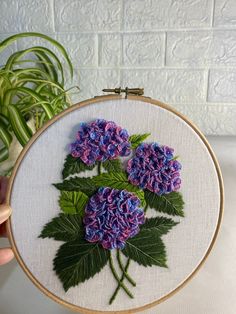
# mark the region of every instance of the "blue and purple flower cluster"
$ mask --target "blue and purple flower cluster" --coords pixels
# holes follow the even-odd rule
[[[178,161],[173,159],[173,154],[174,150],[166,146],[162,146],[157,143],[153,143],[149,144],[145,143],[140,144],[135,151],[135,156],[128,161],[127,170],[129,177],[129,181],[133,184],[140,187],[142,189],[147,189],[159,195],[169,193],[173,191],[177,191],[180,187],[181,182],[180,175],[181,165]]]
[[[97,161],[103,162],[109,159],[114,159],[120,156],[128,156],[131,151],[131,145],[129,141],[129,136],[127,130],[123,129],[115,123],[111,121],[107,121],[102,119],[98,119],[89,123],[81,123],[80,128],[77,134],[77,138],[75,142],[71,144],[71,155],[76,158],[79,157],[85,164],[89,165],[93,165]]]
[[[90,242],[98,242],[106,249],[115,249],[113,248],[123,249],[125,245],[125,242],[128,238],[133,237],[139,232],[139,225],[143,224],[145,220],[143,209],[140,206],[140,199],[132,193],[125,190],[119,190],[106,187],[101,187],[96,194],[91,197],[86,207],[84,219],[85,231],[85,239]]]
[[[133,237],[139,232],[139,225],[143,224],[145,219],[143,210],[139,199],[136,195],[125,190],[119,190],[108,187],[100,187],[95,195],[90,198],[85,210],[84,222],[85,228],[85,239],[90,242],[99,242],[106,249],[112,249],[114,248],[123,249],[128,238]],[[157,143],[142,143],[136,148],[134,156],[128,161],[126,170],[128,174],[128,178],[129,182],[143,189],[149,190],[159,195],[165,194],[176,191],[180,188],[181,182],[180,175],[181,165],[178,161],[174,159],[174,150],[167,146],[162,146]],[[115,159],[121,156],[128,156],[131,152],[131,145],[128,132],[119,126],[114,122],[102,119],[98,119],[88,123],[82,123],[78,132],[76,141],[71,144],[71,155],[76,158],[80,158],[86,165],[93,165],[97,162],[103,162],[110,159]]]

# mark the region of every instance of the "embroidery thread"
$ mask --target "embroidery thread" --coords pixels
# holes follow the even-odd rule
[[[75,141],[70,146],[70,154],[66,157],[62,173],[63,181],[54,185],[60,192],[59,204],[61,211],[58,216],[45,225],[39,237],[48,238],[65,242],[59,248],[53,261],[54,269],[63,286],[65,291],[93,277],[102,270],[108,264],[112,274],[117,283],[117,287],[110,298],[109,305],[113,302],[121,288],[131,298],[135,297],[128,287],[127,283],[135,287],[136,283],[128,272],[131,261],[145,267],[157,266],[162,267],[167,267],[167,256],[165,247],[162,237],[178,224],[175,220],[159,215],[163,213],[173,216],[179,216],[184,217],[184,201],[180,192],[181,180],[180,176],[181,164],[174,155],[174,149],[157,143],[143,143],[151,133],[130,135],[127,131],[114,122],[100,119],[87,123],[81,123]],[[82,176],[83,172],[97,169],[97,176]],[[147,218],[148,208],[153,208],[157,213],[155,217]]]

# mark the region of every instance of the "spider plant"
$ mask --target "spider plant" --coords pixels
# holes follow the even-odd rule
[[[12,144],[18,141],[22,147],[28,142],[34,132],[38,130],[44,123],[66,108],[71,105],[71,103],[68,92],[71,88],[67,90],[65,88],[65,71],[58,55],[48,48],[41,46],[35,46],[14,53],[10,56],[4,65],[0,67],[0,165],[9,158],[9,151]],[[71,78],[73,77],[73,67],[65,48],[58,42],[54,39],[43,34],[30,32],[32,33],[22,33],[14,35],[4,40],[0,44],[0,53],[15,41],[25,37],[39,37],[49,42],[57,50],[61,57],[65,59],[65,63],[69,70]]]

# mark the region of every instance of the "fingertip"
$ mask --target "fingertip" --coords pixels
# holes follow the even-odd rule
[[[5,264],[9,262],[14,258],[14,254],[11,248],[4,248],[0,249],[0,266]]]
[[[5,204],[1,205],[0,206],[0,224],[1,224],[8,219],[12,212],[12,210],[10,206]]]

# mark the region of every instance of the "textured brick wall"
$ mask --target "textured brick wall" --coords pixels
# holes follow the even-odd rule
[[[80,100],[101,94],[101,88],[122,86],[137,87],[144,87],[146,95],[159,99],[172,105],[190,117],[206,134],[236,134],[236,0],[56,0],[0,0],[0,40],[12,33],[27,31],[39,31],[53,36],[66,46],[69,52],[76,70],[74,80],[81,87]],[[10,50],[27,47],[33,41],[23,40]],[[1,58],[2,64],[7,54],[7,50]],[[37,39],[32,43],[39,44]]]

